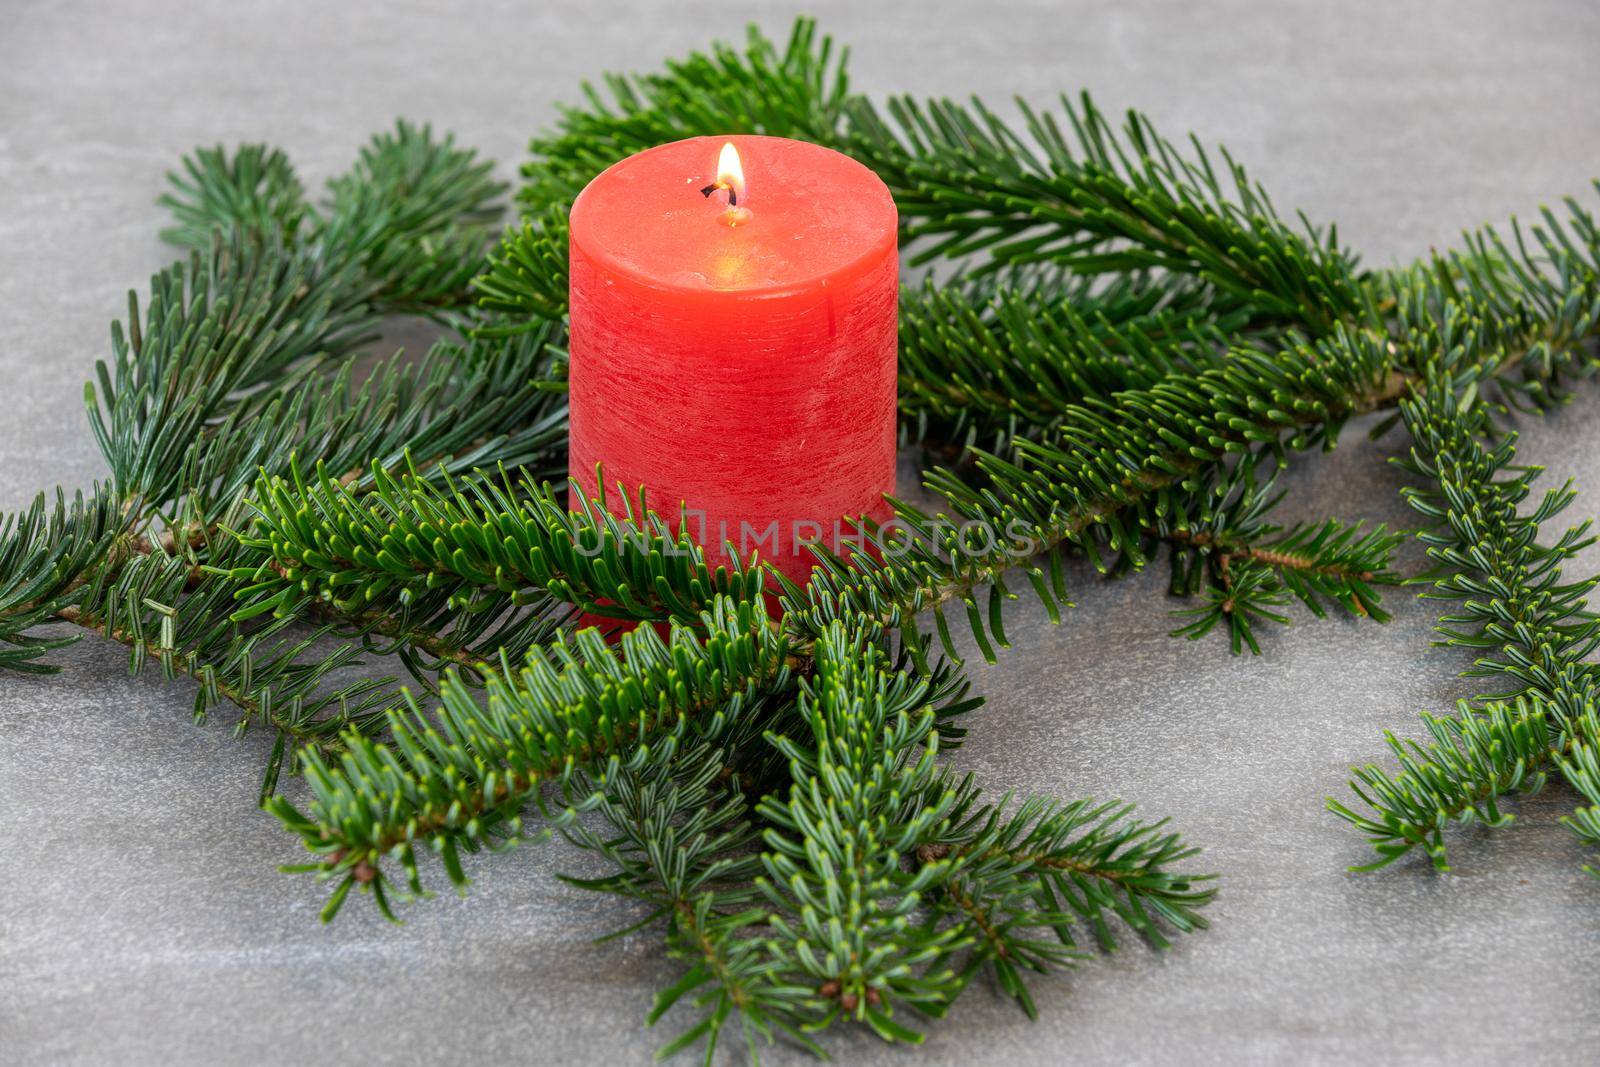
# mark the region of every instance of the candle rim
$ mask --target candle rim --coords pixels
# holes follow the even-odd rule
[[[657,145],[612,163],[588,182],[575,199],[570,213],[569,242],[573,253],[581,250],[586,259],[604,266],[608,273],[646,290],[672,293],[678,298],[724,300],[777,300],[814,293],[829,286],[835,277],[859,275],[864,265],[898,252],[898,211],[888,187],[876,173],[856,159],[831,147],[800,139],[748,133],[721,133],[695,136]],[[607,175],[646,156],[666,152],[697,141],[713,144],[713,157],[723,142],[741,143],[750,141],[789,142],[830,154],[869,177],[883,198],[889,224],[880,232],[870,233],[857,254],[828,267],[790,280],[720,289],[708,284],[683,284],[639,268],[637,264],[594,241],[581,222],[584,202]],[[759,212],[759,202],[752,203]]]

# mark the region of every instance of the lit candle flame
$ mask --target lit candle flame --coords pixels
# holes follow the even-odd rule
[[[716,185],[728,189],[730,206],[737,206],[739,200],[745,196],[745,180],[741,162],[737,149],[731,141],[722,146],[718,160]]]
[[[716,191],[721,190],[727,192],[727,210],[721,215],[721,220],[730,227],[744,224],[753,217],[748,207],[739,202],[746,197],[745,183],[741,159],[733,142],[725,142],[720,151],[715,181],[701,188],[699,193],[708,198]]]

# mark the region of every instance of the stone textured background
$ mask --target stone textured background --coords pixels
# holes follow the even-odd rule
[[[1459,656],[1429,648],[1429,610],[1398,593],[1390,626],[1301,619],[1254,658],[1230,658],[1219,641],[1172,641],[1159,573],[1111,585],[1080,573],[1080,608],[1056,629],[1021,605],[1003,663],[974,673],[989,702],[959,760],[995,788],[1136,798],[1145,814],[1171,814],[1224,876],[1209,931],[1160,956],[1138,945],[1037,986],[1038,1024],[980,984],[915,1054],[845,1033],[828,1041],[841,1062],[948,1064],[1589,1061],[1600,980],[1600,884],[1580,873],[1581,849],[1556,820],[1573,802],[1560,786],[1521,804],[1515,830],[1457,835],[1456,873],[1440,878],[1415,861],[1373,876],[1345,874],[1367,847],[1321,809],[1352,763],[1377,755],[1384,726],[1415,734],[1416,710],[1445,708],[1462,690]],[[0,680],[0,1060],[10,1063],[643,1062],[665,1037],[642,1026],[651,994],[675,973],[651,936],[588,943],[628,920],[626,909],[553,880],[581,861],[556,845],[476,864],[474,894],[418,905],[394,928],[356,901],[331,929],[318,926],[319,887],[274,871],[297,850],[253,805],[267,738],[232,739],[225,715],[193,725],[190,686],[127,676],[121,649],[88,640],[62,656],[63,677]],[[41,486],[86,486],[104,471],[84,422],[80,390],[126,297],[171,256],[156,240],[163,172],[194,144],[260,139],[285,146],[312,188],[344,165],[359,141],[400,114],[431,120],[497,158],[511,177],[528,135],[599,71],[647,67],[754,19],[781,33],[793,9],[762,3],[93,3],[0,2],[0,362],[7,412],[0,424],[0,508],[18,508]],[[1392,264],[1453,240],[1461,227],[1530,211],[1600,175],[1600,96],[1593,87],[1600,9],[1582,0],[1513,3],[1235,2],[827,3],[809,5],[853,49],[856,83],[869,92],[1032,97],[1091,86],[1105,106],[1146,108],[1163,129],[1227,143],[1285,207],[1328,221],[1374,265]],[[1407,521],[1385,460],[1398,441],[1366,442],[1357,428],[1338,452],[1305,463],[1290,512]],[[1586,389],[1575,406],[1527,427],[1524,456],[1584,482],[1576,514],[1600,512],[1598,395]]]

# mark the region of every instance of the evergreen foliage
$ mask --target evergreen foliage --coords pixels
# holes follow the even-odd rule
[[[9,667],[49,670],[37,657],[77,637],[34,632],[62,619],[127,645],[134,671],[153,661],[200,681],[197,713],[226,700],[241,708],[241,726],[258,720],[279,732],[263,785],[270,792],[288,755],[302,744],[335,751],[341,729],[370,729],[397,698],[393,680],[340,677],[365,652],[399,652],[406,658],[430,637],[381,617],[331,618],[307,601],[270,619],[236,615],[237,574],[252,573],[268,560],[229,534],[249,517],[244,502],[261,473],[287,473],[296,457],[328,463],[359,485],[369,465],[401,464],[411,448],[424,449],[430,471],[451,472],[507,461],[547,475],[564,466],[561,332],[549,329],[491,348],[462,339],[420,362],[388,361],[355,388],[356,359],[387,306],[403,306],[441,276],[430,238],[461,249],[470,233],[481,264],[489,199],[497,190],[481,162],[403,122],[392,137],[379,137],[339,188],[357,181],[370,190],[345,194],[331,214],[288,208],[300,189],[283,154],[258,147],[197,153],[164,201],[179,222],[167,236],[195,250],[153,278],[148,302],[131,295],[128,321],[112,328],[112,352],[85,390],[90,426],[112,476],[92,498],[46,512],[41,504],[7,521],[0,556],[0,627]],[[457,190],[446,202],[455,216],[419,210],[414,189],[431,205],[443,185]],[[462,316],[466,262],[457,258],[451,293]]]
[[[329,181],[327,202],[319,209],[310,205],[286,155],[265,145],[242,145],[231,157],[223,148],[201,149],[183,161],[183,174],[169,173],[172,189],[158,201],[172,212],[177,225],[163,231],[162,237],[177,246],[205,250],[217,234],[241,233],[262,241],[293,244],[303,240],[330,261],[361,273],[363,284],[348,295],[383,312],[443,313],[460,306],[465,289],[484,265],[483,246],[502,213],[497,201],[506,187],[492,177],[492,161],[478,159],[475,151],[456,148],[452,136],[437,141],[430,128],[399,120],[393,131],[374,135],[349,170]]]
[[[1437,627],[1445,643],[1479,652],[1468,676],[1501,679],[1501,688],[1488,698],[1459,702],[1457,718],[1423,716],[1433,741],[1425,746],[1386,736],[1402,770],[1394,776],[1374,766],[1357,767],[1352,789],[1373,813],[1365,816],[1332,799],[1328,807],[1369,836],[1381,858],[1370,866],[1384,865],[1422,846],[1439,869],[1449,869],[1444,831],[1452,822],[1503,826],[1512,820],[1500,803],[1509,792],[1539,790],[1549,771],[1574,756],[1573,775],[1588,782],[1584,761],[1592,757],[1596,681],[1584,659],[1600,642],[1600,625],[1585,605],[1596,578],[1564,582],[1561,566],[1594,541],[1585,522],[1564,532],[1552,545],[1538,544],[1539,527],[1568,507],[1575,494],[1570,485],[1548,491],[1525,516],[1517,509],[1529,495],[1538,469],[1514,467],[1515,434],[1486,445],[1487,416],[1468,385],[1463,402],[1444,373],[1431,376],[1428,391],[1401,407],[1414,444],[1407,468],[1431,481],[1436,488],[1409,491],[1406,498],[1432,525],[1419,535],[1439,569],[1426,596],[1459,604]]]
[[[1545,208],[1537,225],[1513,225],[1509,243],[1491,228],[1467,235],[1464,248],[1400,275],[1389,283],[1399,323],[1398,359],[1420,382],[1400,411],[1413,445],[1403,465],[1428,487],[1407,489],[1407,500],[1431,525],[1418,535],[1437,565],[1424,596],[1460,604],[1438,624],[1443,643],[1478,651],[1469,676],[1500,680],[1498,691],[1458,703],[1456,716],[1422,716],[1432,741],[1423,745],[1386,737],[1401,769],[1394,775],[1370,764],[1353,770],[1357,809],[1330,798],[1327,806],[1374,842],[1378,868],[1421,846],[1440,870],[1449,868],[1444,830],[1453,822],[1502,827],[1513,820],[1500,803],[1509,793],[1541,789],[1551,769],[1559,769],[1592,803],[1596,692],[1587,658],[1600,638],[1586,599],[1596,580],[1563,581],[1561,567],[1592,541],[1585,521],[1545,546],[1537,541],[1543,524],[1563,511],[1576,496],[1570,484],[1546,492],[1526,515],[1520,512],[1539,469],[1515,465],[1516,435],[1496,425],[1496,415],[1509,410],[1536,412],[1565,398],[1563,381],[1595,369],[1593,337],[1600,328],[1600,230],[1589,211],[1568,198],[1566,219]],[[1591,844],[1594,809],[1589,806],[1567,820]]]
[[[1025,581],[1055,621],[1071,603],[1073,558],[1117,577],[1167,557],[1180,637],[1226,632],[1232,652],[1254,651],[1288,604],[1380,620],[1401,534],[1340,519],[1279,526],[1280,474],[1302,451],[1332,447],[1350,419],[1377,412],[1409,433],[1430,596],[1453,603],[1440,634],[1481,654],[1473,672],[1499,687],[1425,723],[1431,743],[1389,742],[1401,769],[1357,768],[1355,807],[1329,805],[1374,841],[1380,867],[1421,846],[1441,868],[1452,822],[1509,823],[1503,798],[1562,774],[1587,801],[1567,821],[1586,842],[1600,844],[1600,725],[1588,656],[1599,639],[1587,592],[1560,570],[1591,539],[1584,524],[1543,546],[1538,533],[1574,496],[1566,486],[1525,510],[1535,470],[1517,465],[1506,413],[1546,409],[1591,367],[1600,315],[1600,230],[1578,202],[1401,271],[1365,273],[1331,228],[1284,218],[1227,152],[1167,141],[1137,112],[1118,125],[1086,96],[1004,117],[980,101],[871,101],[850,90],[845,53],[803,19],[781,46],[753,30],[743,48],[717,44],[652,74],[609,77],[532,141],[516,221],[489,252],[501,186],[475,154],[406,121],[373,139],[313,206],[283,152],[262,145],[199,150],[171,177],[169,241],[186,250],[117,326],[86,400],[110,480],[89,494],[38,501],[0,526],[0,670],[45,671],[72,633],[94,632],[128,646],[131,663],[197,682],[196,715],[231,704],[239,726],[274,730],[262,802],[313,856],[303,869],[331,886],[326,919],[359,890],[390,918],[438,878],[464,892],[475,857],[553,831],[592,854],[608,873],[571,883],[635,901],[682,969],[648,1017],[687,1022],[661,1051],[784,1040],[821,1053],[820,1030],[858,1022],[886,1040],[911,1042],[981,974],[1034,1014],[1029,977],[1080,963],[1131,931],[1156,948],[1203,926],[1213,888],[1183,837],[1120,802],[986,795],[940,758],[961,741],[974,709],[948,614],[962,615],[985,658],[1007,643],[1005,608]],[[907,263],[941,267],[906,285],[900,313],[902,434],[932,456],[929,509],[906,502],[843,557],[823,552],[804,586],[747,559],[718,569],[641,495],[567,504],[565,472],[566,205],[611,161],[666,140],[731,131],[802,137],[853,154],[882,175],[899,205]],[[390,358],[359,377],[357,359],[384,314],[431,316],[448,336],[421,359]],[[421,692],[346,669],[393,655]],[[593,617],[627,631],[607,643]],[[285,768],[304,781],[277,793]]]
[[[1222,365],[1229,338],[1249,327],[1248,313],[1198,286],[1175,285],[1140,273],[1103,282],[1064,272],[1013,271],[940,284],[929,280],[903,294],[900,307],[901,408],[914,423],[917,440],[982,445],[998,450],[1013,436],[1041,437],[1060,427],[1067,407],[1127,390],[1151,387],[1167,377]]]
[[[896,504],[896,523],[868,550],[851,550],[851,559],[829,561],[804,589],[788,588],[786,607],[812,631],[840,612],[861,612],[903,628],[920,612],[932,610],[947,654],[955,655],[943,606],[959,601],[986,659],[1007,642],[1003,626],[1004,601],[1013,597],[1004,576],[1032,556],[1020,569],[1054,621],[1069,602],[1061,551],[1079,547],[1100,564],[1112,553],[1134,568],[1144,564],[1146,529],[1188,534],[1204,514],[1194,500],[1233,456],[1254,465],[1256,455],[1331,444],[1345,420],[1391,401],[1406,382],[1391,370],[1386,344],[1366,334],[1341,329],[1324,341],[1277,349],[1236,349],[1223,365],[1191,374],[1170,374],[1149,388],[1128,390],[1066,408],[1064,426],[1052,440],[1018,440],[1008,456],[973,450],[982,485],[945,468],[928,471],[926,485],[950,504],[950,512],[933,515],[906,504]],[[1352,574],[1364,585],[1385,574],[1392,537],[1362,543],[1363,569]],[[908,644],[920,644],[912,629],[904,630]]]
[[[263,482],[256,496],[257,521],[244,543],[270,552],[277,580],[267,586],[277,603],[305,592],[321,596],[341,611],[358,611],[376,605],[383,614],[397,613],[441,595],[448,610],[493,617],[531,605],[569,604],[596,615],[626,620],[693,620],[720,595],[742,602],[759,601],[764,570],[709,571],[702,550],[684,533],[675,533],[653,512],[641,511],[633,522],[586,502],[570,513],[547,482],[475,479],[458,487],[437,488],[412,473],[397,479],[379,466],[370,492],[360,493],[331,478],[324,468],[310,484],[295,469],[290,482],[280,478]]]
[[[325,860],[315,868],[341,879],[325,916],[331,917],[353,884],[364,884],[387,914],[392,887],[382,861],[390,858],[400,866],[412,893],[423,891],[415,847],[420,842],[439,855],[449,879],[460,888],[467,884],[459,852],[516,842],[521,810],[545,782],[564,782],[578,767],[613,762],[637,768],[659,736],[677,739],[695,716],[740,715],[743,706],[781,685],[787,674],[785,642],[770,626],[761,605],[736,605],[722,598],[704,615],[705,638],[685,626],[674,627],[667,641],[645,626],[623,636],[614,655],[595,628],[557,637],[548,647],[532,649],[519,669],[505,660],[487,675],[486,701],[480,706],[471,690],[447,673],[436,721],[414,704],[389,712],[390,741],[383,744],[355,734],[336,767],[311,751],[304,765],[314,800],[308,817],[282,796],[270,799],[269,808]],[[581,809],[581,804],[555,816],[558,822]]]
[[[48,508],[45,493],[40,493],[26,511],[6,516],[0,526],[0,669],[37,673],[55,673],[59,668],[42,659],[47,653],[73,643],[75,636],[43,636],[32,631],[83,599],[83,574],[110,558],[117,549],[120,516],[114,495],[98,487],[87,499],[79,492],[69,506],[62,491],[57,490],[55,507]]]

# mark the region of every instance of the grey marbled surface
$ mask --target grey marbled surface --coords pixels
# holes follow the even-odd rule
[[[1321,809],[1352,763],[1376,755],[1383,727],[1416,734],[1416,710],[1445,708],[1461,690],[1458,656],[1429,648],[1429,610],[1400,594],[1389,627],[1303,620],[1249,659],[1169,638],[1160,574],[1108,585],[1081,574],[1079,608],[1058,628],[1020,606],[1003,662],[974,673],[989,702],[959,760],[996,788],[1135,798],[1146,812],[1171,814],[1224,876],[1209,931],[1161,956],[1138,946],[1035,988],[1043,1018],[1034,1025],[981,985],[917,1052],[889,1049],[860,1034],[829,1039],[837,1058],[852,1063],[1593,1062],[1600,983],[1600,885],[1580,873],[1581,849],[1556,820],[1573,802],[1561,787],[1520,804],[1514,830],[1459,835],[1456,872],[1441,878],[1416,861],[1374,876],[1345,873],[1366,847]],[[0,680],[0,1062],[170,1064],[348,1062],[643,1063],[662,1037],[641,1024],[651,994],[673,972],[649,935],[590,945],[625,918],[618,906],[552,879],[579,861],[553,845],[477,864],[475,892],[415,907],[398,929],[355,906],[330,929],[317,925],[318,887],[274,871],[297,850],[253,805],[266,738],[232,739],[225,719],[191,724],[189,687],[127,676],[121,649],[90,640],[62,655],[62,677]],[[343,166],[357,143],[399,114],[432,120],[497,157],[510,177],[528,136],[586,75],[647,66],[756,18],[781,31],[791,10],[771,3],[172,3],[3,0],[0,4],[0,374],[9,398],[0,428],[0,509],[22,506],[40,486],[85,486],[104,471],[84,423],[80,389],[130,288],[170,258],[156,240],[161,174],[192,144],[264,139],[285,146],[313,186]],[[1599,9],[1589,2],[1230,2],[818,3],[809,7],[854,48],[857,84],[871,92],[1034,97],[1089,85],[1107,106],[1139,105],[1165,129],[1227,143],[1286,207],[1339,223],[1342,237],[1381,266],[1450,242],[1461,227],[1532,210],[1600,174]],[[1397,445],[1356,434],[1296,476],[1292,513],[1406,521],[1385,456]],[[1600,395],[1586,389],[1576,405],[1526,429],[1525,457],[1583,481],[1576,514],[1600,512]]]

